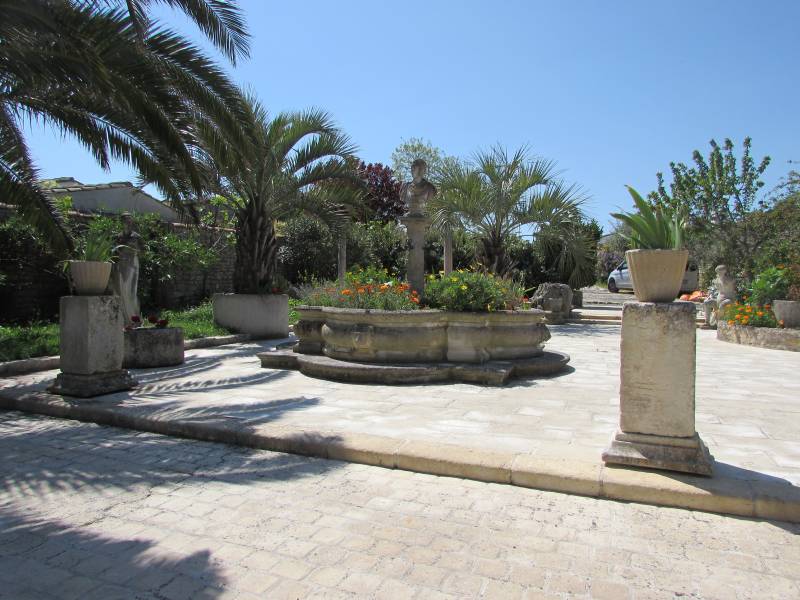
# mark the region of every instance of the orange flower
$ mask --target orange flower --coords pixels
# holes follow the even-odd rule
[[[352,294],[352,290],[348,289],[343,289],[341,292],[341,294],[346,296]]]
[[[760,317],[764,316],[764,312],[760,311],[759,311],[755,314]]]
[[[366,289],[364,287],[360,287],[357,289],[357,293],[361,294],[365,293]]]
[[[767,304],[763,307],[768,310],[771,308],[771,305],[769,304]]]
[[[728,320],[728,325],[734,325],[735,322],[732,320]]]
[[[413,297],[412,296],[411,301],[417,304],[419,304],[420,301],[419,298],[415,297]]]

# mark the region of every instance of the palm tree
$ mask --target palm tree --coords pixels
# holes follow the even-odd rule
[[[275,285],[278,242],[275,224],[299,213],[314,215],[335,230],[344,226],[350,215],[350,208],[357,206],[363,198],[358,178],[351,165],[355,149],[348,137],[337,128],[328,114],[317,110],[281,114],[271,117],[257,100],[249,96],[245,100],[246,112],[242,124],[245,134],[245,142],[231,141],[212,127],[203,128],[205,145],[205,170],[210,180],[215,179],[218,194],[223,196],[236,217],[237,229],[234,288],[237,293],[261,293]]]
[[[434,224],[446,233],[459,226],[476,234],[479,239],[478,255],[481,266],[487,270],[502,276],[511,275],[515,266],[508,252],[509,240],[524,227],[531,227],[538,239],[547,245],[559,247],[559,269],[570,274],[570,283],[579,281],[591,265],[591,243],[576,229],[582,218],[581,204],[584,200],[581,190],[574,185],[567,185],[556,176],[554,162],[539,158],[530,159],[525,148],[520,148],[512,156],[498,146],[486,152],[479,152],[471,163],[451,161],[444,165],[438,179],[439,193],[429,204],[428,209]]]
[[[198,152],[197,129],[211,124],[235,139],[239,135],[238,122],[242,96],[223,71],[187,40],[166,29],[142,24],[146,1],[127,1],[130,12],[97,6],[112,2],[55,0],[0,0],[0,198],[13,205],[46,235],[55,251],[64,253],[72,243],[44,191],[37,185],[38,173],[22,132],[21,123],[28,120],[49,125],[63,133],[75,136],[106,169],[112,158],[132,164],[146,181],[155,183],[168,198],[178,198],[192,191],[200,191],[204,183],[194,163]],[[226,29],[225,18],[218,24],[221,45],[233,44],[234,54],[240,46],[246,52],[246,38]],[[196,6],[208,4],[203,0],[176,2],[168,4]],[[230,3],[221,0],[210,4],[232,11]],[[214,18],[207,23],[213,29]]]

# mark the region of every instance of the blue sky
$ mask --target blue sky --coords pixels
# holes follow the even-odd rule
[[[403,139],[421,136],[451,155],[470,156],[475,150],[499,143],[511,149],[527,144],[533,152],[556,161],[565,179],[580,184],[591,197],[586,211],[606,225],[610,211],[631,206],[623,185],[630,184],[645,193],[655,187],[655,172],[668,170],[669,161],[690,161],[693,149],[707,150],[709,139],[730,137],[738,144],[749,134],[757,159],[767,153],[774,159],[765,177],[769,188],[790,169],[789,160],[800,160],[800,81],[798,77],[800,4],[797,0],[761,2],[693,0],[652,2],[435,0],[406,2],[241,0],[253,37],[251,58],[230,71],[237,82],[252,89],[273,112],[316,106],[327,109],[358,146],[364,161],[389,163],[391,152]],[[31,130],[32,150],[44,177],[71,176],[88,183],[134,179],[135,174],[123,164],[104,173],[77,143],[36,127]],[[164,8],[156,14],[172,26],[201,38],[182,16]]]

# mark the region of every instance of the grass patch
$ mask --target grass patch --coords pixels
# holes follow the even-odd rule
[[[59,341],[60,335],[58,323],[46,323],[38,322],[23,326],[0,326],[0,362],[23,359],[34,357],[55,355],[59,354]]]
[[[213,312],[211,302],[205,302],[199,306],[179,311],[166,310],[161,312],[161,317],[169,319],[169,327],[180,327],[184,329],[184,339],[195,339],[205,337],[229,335],[230,331],[215,324],[213,320]]]
[[[58,323],[49,323],[37,322],[26,325],[18,325],[0,326],[0,362],[59,354],[59,346],[60,332]],[[230,331],[214,324],[211,302],[207,302],[195,307],[183,310],[162,310],[161,317],[169,319],[169,326],[184,328],[184,339],[194,339],[204,337],[230,335]]]
[[[296,309],[296,307],[302,305],[303,303],[301,300],[289,298],[289,324],[293,325],[297,323],[299,319],[299,314]]]

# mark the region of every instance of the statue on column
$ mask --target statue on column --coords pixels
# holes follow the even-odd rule
[[[728,273],[727,265],[718,265],[715,270],[716,276],[712,285],[716,292],[716,298],[709,297],[703,304],[706,327],[716,327],[717,322],[722,311],[726,306],[737,300],[736,282],[734,277]]]
[[[412,181],[404,183],[401,187],[400,194],[401,199],[408,209],[408,214],[400,219],[402,224],[406,226],[409,242],[409,252],[407,266],[407,279],[413,290],[421,294],[424,290],[425,281],[424,272],[424,246],[425,234],[430,224],[430,219],[425,212],[427,203],[437,192],[435,186],[425,178],[427,171],[427,163],[421,159],[417,159],[411,164]]]
[[[403,183],[400,190],[400,195],[401,201],[407,206],[409,215],[416,216],[425,214],[425,210],[428,200],[434,196],[437,192],[436,187],[424,177],[427,173],[427,163],[421,159],[417,159],[411,164],[412,181]]]
[[[133,219],[130,213],[124,213],[121,217],[123,225],[123,233],[116,239],[119,245],[117,261],[113,265],[110,284],[113,293],[120,297],[120,304],[125,323],[129,324],[133,315],[140,315],[140,307],[138,299],[139,261],[139,252],[143,250],[144,244],[140,235],[133,230]]]

